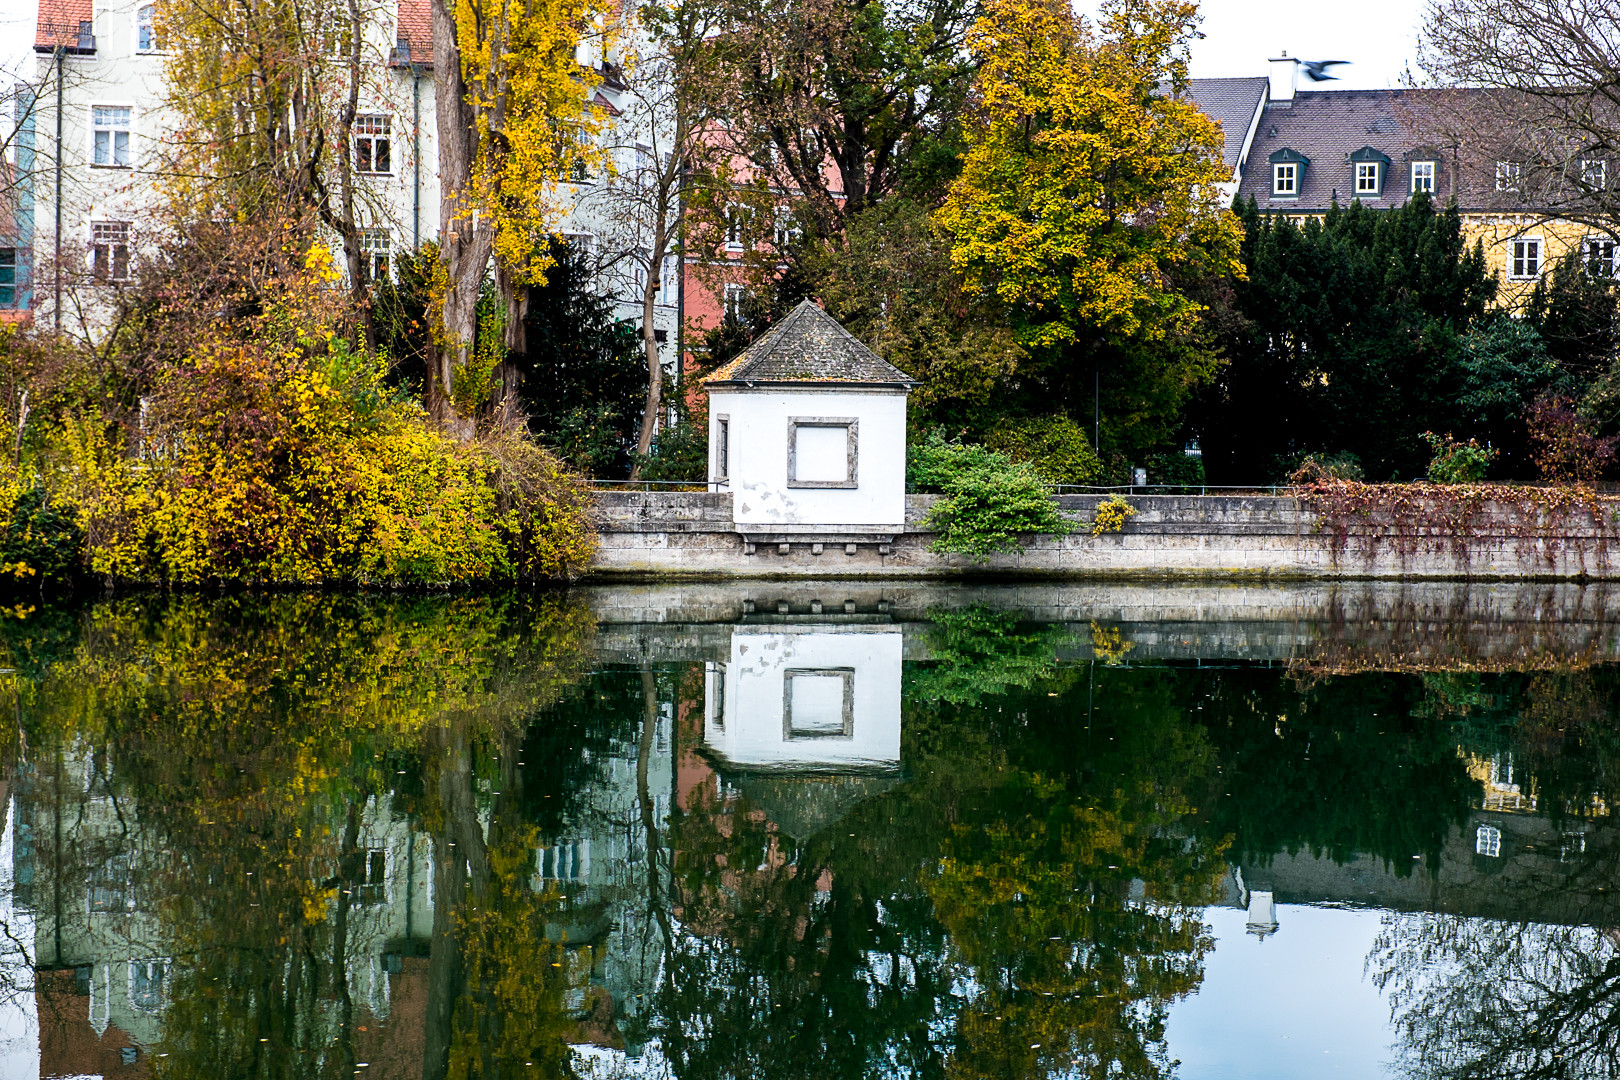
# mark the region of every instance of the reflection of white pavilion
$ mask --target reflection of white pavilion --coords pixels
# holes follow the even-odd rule
[[[729,662],[710,664],[706,679],[705,745],[725,768],[750,773],[867,773],[896,771],[900,764],[902,632],[894,625],[835,624],[817,626],[747,625],[734,628]]]

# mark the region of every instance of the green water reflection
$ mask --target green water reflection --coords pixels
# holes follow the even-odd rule
[[[5,970],[9,1007],[34,1016],[43,1075],[262,1077],[1166,1077],[1181,1074],[1166,1022],[1173,1004],[1200,989],[1212,940],[1202,913],[1211,905],[1248,906],[1252,932],[1271,933],[1267,901],[1367,904],[1390,912],[1366,968],[1390,1002],[1389,1069],[1420,1076],[1614,1076],[1619,1049],[1620,915],[1612,899],[1620,667],[1601,663],[1415,664],[1403,659],[1293,663],[1155,654],[1147,635],[1104,619],[1041,623],[981,607],[903,619],[887,608],[749,614],[733,623],[603,623],[599,597],[138,599],[0,618],[0,698],[9,803]]]

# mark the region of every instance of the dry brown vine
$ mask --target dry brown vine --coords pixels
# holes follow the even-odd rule
[[[1620,498],[1600,495],[1589,485],[1524,486],[1496,483],[1443,485],[1421,482],[1406,484],[1370,484],[1353,481],[1318,481],[1289,489],[1318,516],[1317,529],[1329,533],[1335,566],[1354,551],[1371,564],[1378,549],[1392,547],[1404,560],[1417,553],[1449,554],[1464,571],[1470,566],[1470,541],[1495,536],[1510,536],[1516,539],[1516,553],[1523,559],[1542,559],[1550,567],[1556,565],[1556,556],[1570,539],[1592,540],[1591,553],[1606,557],[1611,541],[1620,540]],[[1585,572],[1588,548],[1583,544],[1576,548]]]

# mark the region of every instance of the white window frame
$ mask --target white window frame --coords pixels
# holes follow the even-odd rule
[[[746,320],[743,311],[743,306],[747,298],[748,291],[746,286],[738,283],[726,283],[723,287],[722,299],[723,303],[722,317],[730,314],[738,323],[746,325]]]
[[[667,308],[678,307],[680,263],[679,258],[675,253],[666,253],[660,272],[660,286],[656,296],[656,306]]]
[[[134,47],[133,51],[138,54],[153,54],[161,51],[161,43],[155,28],[156,3],[137,0],[134,10]],[[142,29],[149,31],[149,40],[147,44],[142,44]],[[151,18],[142,19],[144,14],[151,12]]]
[[[1273,194],[1283,196],[1297,196],[1299,192],[1299,166],[1297,162],[1275,162],[1273,166]]]
[[[1542,237],[1521,237],[1509,241],[1508,260],[1508,276],[1510,280],[1522,281],[1535,280],[1541,276],[1544,260],[1543,256],[1544,250]]]
[[[393,267],[392,251],[393,247],[393,236],[391,228],[363,228],[359,230],[358,241],[371,281],[391,280]]]
[[[1437,189],[1437,163],[1432,160],[1418,160],[1411,163],[1411,193],[1424,192],[1434,194]]]
[[[725,212],[724,250],[729,253],[737,253],[745,250],[743,227],[747,209],[741,203],[733,202],[727,205]]]
[[[1620,254],[1620,247],[1613,238],[1601,235],[1589,235],[1582,240],[1582,264],[1588,275],[1592,277],[1610,279],[1616,277],[1617,263],[1617,254]]]
[[[140,1013],[160,1013],[167,1002],[167,977],[173,967],[169,957],[151,957],[128,960],[128,997],[131,1008]],[[148,982],[156,987],[151,1003],[144,1003],[137,998],[137,976],[145,976]],[[154,981],[150,977],[153,967],[157,967],[157,976]]]
[[[1501,845],[1501,830],[1495,826],[1487,824],[1480,824],[1476,830],[1476,854],[1493,858],[1499,858]]]
[[[1606,160],[1599,158],[1583,158],[1581,162],[1581,181],[1584,188],[1601,191],[1606,189]]]
[[[392,862],[387,846],[379,845],[362,848],[358,852],[360,859],[360,879],[350,883],[352,900],[355,906],[380,906],[389,902],[391,891],[390,869]],[[381,865],[381,879],[376,881],[369,880],[374,864],[374,856]]]
[[[136,105],[132,102],[94,102],[89,105],[88,128],[88,160],[92,168],[126,170],[135,168],[136,118]],[[98,123],[97,110],[128,110],[127,126],[119,127],[111,123]],[[96,155],[97,137],[103,131],[108,133],[108,162],[99,162]],[[116,134],[125,134],[125,160],[121,163],[117,161],[117,147]]]
[[[1355,162],[1355,193],[1358,197],[1365,195],[1375,196],[1379,195],[1381,190],[1380,177],[1381,166],[1379,162],[1373,161]]]
[[[126,282],[133,278],[134,247],[133,242],[133,221],[109,219],[94,219],[89,224],[90,234],[89,238],[90,268],[92,280],[102,283]],[[111,231],[120,227],[123,232],[121,244],[124,249],[123,273],[118,273],[117,247],[121,245]],[[99,251],[104,245],[107,249],[108,273],[98,273]]]
[[[1495,175],[1495,190],[1502,192],[1518,192],[1522,183],[1522,163],[1517,161],[1497,161]]]
[[[391,115],[384,113],[357,114],[351,131],[354,151],[355,171],[362,175],[388,176],[394,174]],[[379,143],[387,160],[387,168],[377,168]],[[365,159],[369,167],[361,167],[363,143],[366,148]]]
[[[776,207],[773,234],[773,246],[779,252],[785,249],[802,234],[802,230],[794,218],[790,204],[780,204]]]

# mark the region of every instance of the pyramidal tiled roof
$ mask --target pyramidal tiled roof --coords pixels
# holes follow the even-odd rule
[[[734,383],[802,383],[912,385],[913,379],[878,356],[812,301],[806,300],[745,350],[704,380],[707,385]]]

